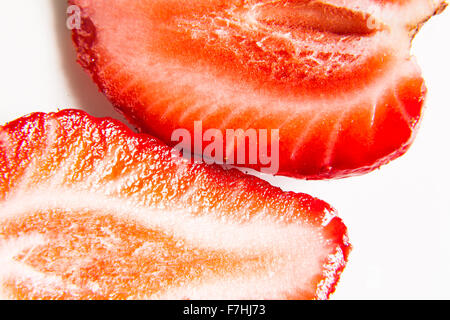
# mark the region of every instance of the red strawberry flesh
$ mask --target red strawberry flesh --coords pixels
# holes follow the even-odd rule
[[[313,299],[326,299],[333,291],[347,260],[349,249],[345,226],[329,205],[308,195],[284,192],[257,178],[245,175],[236,170],[225,170],[217,166],[190,163],[172,153],[170,148],[148,135],[134,133],[118,122],[108,119],[96,119],[81,111],[68,110],[50,114],[35,113],[0,127],[0,258],[2,265],[0,273],[1,298],[26,299]]]
[[[336,178],[368,172],[403,154],[412,143],[421,118],[426,89],[419,69],[410,54],[411,39],[422,23],[447,6],[444,1],[409,0],[401,1],[345,1],[341,0],[319,1],[298,0],[268,1],[183,1],[179,0],[163,1],[147,0],[141,1],[71,0],[82,9],[82,27],[73,31],[73,38],[79,54],[79,60],[114,105],[142,130],[151,133],[169,144],[177,144],[170,139],[173,131],[181,127],[194,132],[194,121],[201,121],[205,129],[280,129],[280,174],[309,179]],[[262,165],[244,164],[260,171]],[[231,147],[224,145],[224,151]]]

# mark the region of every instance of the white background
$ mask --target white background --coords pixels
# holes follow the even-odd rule
[[[449,80],[450,66],[450,10],[427,23],[415,40],[413,50],[422,68],[429,90],[425,117],[415,143],[406,155],[375,172],[364,176],[334,181],[301,181],[285,178],[267,178],[273,183],[287,190],[308,193],[327,201],[337,209],[348,227],[353,248],[349,262],[333,299],[383,299],[450,298],[450,189],[448,184],[450,180],[450,84]],[[96,116],[111,116],[122,120],[115,112],[90,79],[77,64],[69,33],[65,26],[66,0],[10,0],[1,2],[0,13],[0,124],[35,111],[54,111],[70,107],[83,109]]]

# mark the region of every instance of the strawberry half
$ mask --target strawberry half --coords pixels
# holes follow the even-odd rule
[[[50,114],[36,113],[12,122],[0,128],[0,294],[2,298],[39,299],[326,299],[332,293],[346,262],[350,247],[347,240],[346,228],[329,205],[307,195],[284,192],[257,178],[245,175],[235,169],[226,171],[218,166],[190,163],[174,154],[170,148],[150,136],[134,133],[117,121],[94,118],[81,111],[67,110]]]
[[[195,121],[202,121],[204,132],[209,129],[279,129],[279,174],[310,179],[336,178],[368,172],[403,154],[411,144],[421,118],[426,89],[419,68],[410,54],[411,41],[418,29],[429,17],[445,8],[444,0],[330,0],[326,1],[298,0],[238,0],[232,1],[210,0],[144,0],[140,1],[72,0],[81,10],[81,28],[73,31],[73,39],[77,49],[79,61],[114,105],[135,125],[172,145],[171,135],[177,128],[187,128],[193,134]],[[229,151],[237,151],[238,146],[226,141],[224,145],[224,159]],[[244,166],[262,170],[260,160],[257,165],[246,162]]]

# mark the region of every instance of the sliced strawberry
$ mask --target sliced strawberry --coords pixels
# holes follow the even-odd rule
[[[257,178],[245,175],[235,170],[225,170],[217,166],[190,163],[174,154],[171,149],[150,136],[134,134],[122,124],[112,120],[94,118],[80,111],[69,110],[53,114],[36,113],[0,127],[0,285],[2,298],[37,299],[160,299],[164,298],[207,299],[325,299],[332,293],[346,263],[349,250],[345,226],[328,204],[303,194],[286,193]]]
[[[203,131],[210,129],[280,129],[280,174],[313,179],[340,177],[368,172],[403,154],[412,142],[421,117],[426,89],[415,61],[409,54],[411,39],[422,23],[447,6],[443,0],[344,0],[312,1],[308,0],[190,1],[174,0],[166,1],[146,0],[140,1],[72,0],[82,11],[82,29],[74,30],[73,39],[78,51],[79,60],[113,104],[137,126],[172,145],[171,136],[175,129],[184,128],[194,131],[194,121],[203,121]],[[261,160],[258,165],[244,164],[259,170],[263,167]],[[229,143],[223,150],[233,150]]]

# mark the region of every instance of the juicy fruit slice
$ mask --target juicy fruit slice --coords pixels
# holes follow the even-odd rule
[[[328,204],[307,195],[284,192],[255,177],[247,176],[235,170],[225,170],[217,166],[190,163],[174,154],[171,149],[150,136],[134,134],[122,124],[112,120],[94,118],[81,111],[68,110],[53,114],[37,113],[14,121],[0,128],[0,294],[2,298],[37,299],[259,299],[325,299],[332,293],[346,263],[349,250],[345,226]]]
[[[170,144],[173,131],[181,127],[194,132],[194,121],[202,121],[204,132],[209,129],[280,129],[280,174],[311,179],[343,177],[368,172],[403,154],[412,142],[421,118],[426,89],[419,69],[410,53],[411,38],[429,17],[445,8],[444,0],[333,0],[325,1],[291,0],[267,1],[145,0],[141,1],[71,0],[72,4],[78,5],[82,11],[81,28],[74,30],[73,39],[78,51],[79,61],[114,105],[134,124]],[[224,157],[233,150],[233,145],[224,145]],[[260,161],[258,165],[244,164],[257,170],[261,169]]]

